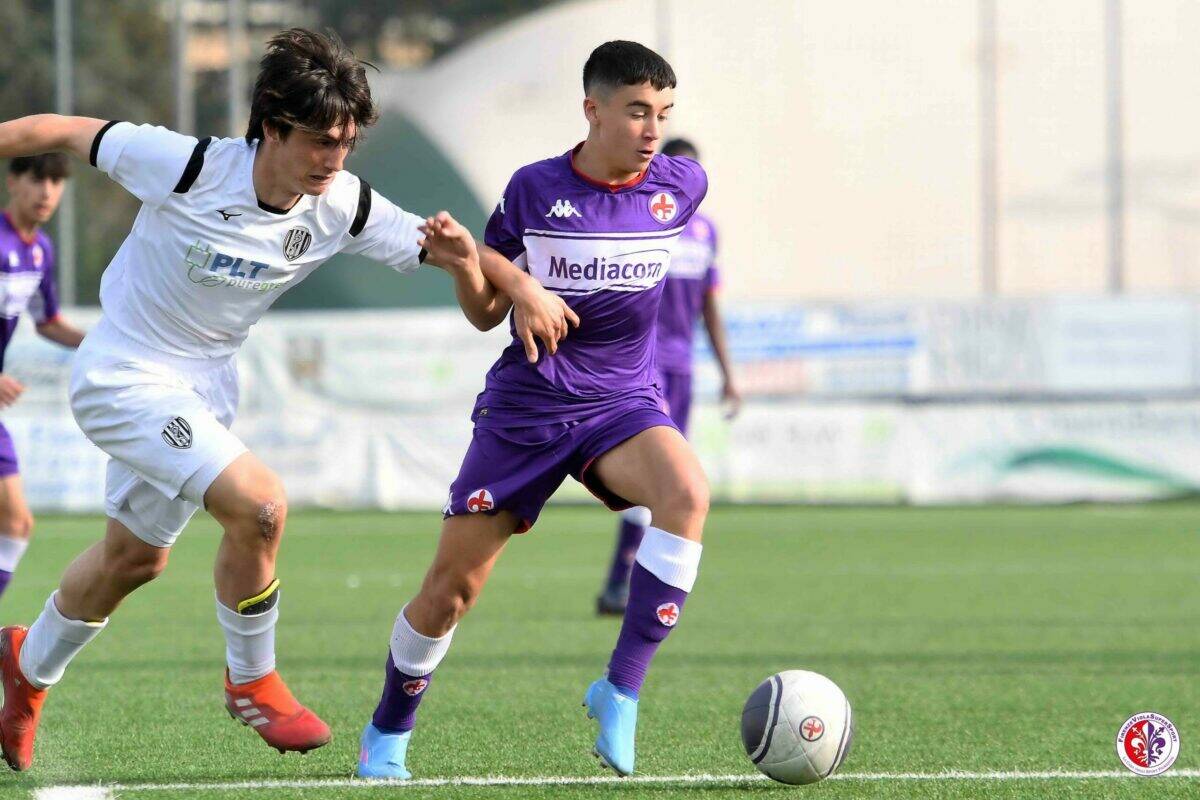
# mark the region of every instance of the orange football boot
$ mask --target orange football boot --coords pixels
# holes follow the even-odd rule
[[[251,726],[272,747],[280,752],[293,751],[304,753],[327,744],[331,737],[330,728],[319,717],[296,700],[276,670],[247,684],[231,684],[227,669],[225,675],[225,705],[230,715],[244,725]]]
[[[0,746],[5,760],[13,770],[20,771],[26,770],[31,766],[33,758],[34,739],[47,690],[37,688],[30,684],[21,671],[19,664],[19,653],[28,631],[24,626],[9,626],[0,630],[0,678],[3,684],[4,705],[0,713]]]

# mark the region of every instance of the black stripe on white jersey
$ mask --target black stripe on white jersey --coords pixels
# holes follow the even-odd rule
[[[200,173],[204,163],[205,152],[214,139],[210,136],[199,141],[195,147],[179,181],[173,190],[173,193],[180,194],[186,193],[190,189]]]
[[[94,138],[90,148],[89,159],[89,163],[92,167],[96,167],[99,148],[102,139],[109,129],[120,122],[120,120],[111,120],[104,125],[97,133]]]
[[[356,214],[348,233],[353,237],[357,237],[361,233],[365,226],[370,215],[372,200],[370,185],[364,180],[360,179],[360,191]]]

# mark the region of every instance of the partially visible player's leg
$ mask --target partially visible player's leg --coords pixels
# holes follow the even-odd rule
[[[623,775],[633,772],[637,700],[651,660],[676,623],[697,575],[701,551],[700,539],[708,509],[708,487],[700,464],[680,433],[670,426],[656,426],[644,430],[598,457],[584,477],[593,488],[602,488],[606,495],[650,508],[653,520],[638,551],[632,572],[628,604],[617,643],[610,659],[607,677],[592,683],[585,699],[590,715],[599,719],[600,732],[596,745],[597,755]]]
[[[364,730],[358,769],[358,776],[372,778],[410,778],[405,762],[409,736],[415,725],[416,712],[437,667],[448,651],[455,627],[476,601],[492,569],[509,538],[518,528],[519,520],[512,512],[502,511],[493,515],[450,516],[444,522],[437,552],[418,593],[401,611],[395,621],[388,654],[384,689],[371,721]]]
[[[225,686],[226,707],[235,720],[252,727],[270,745],[281,751],[305,752],[328,743],[331,734],[327,724],[295,699],[275,668],[275,629],[279,614],[280,581],[276,578],[275,563],[287,516],[286,496],[279,478],[251,453],[245,451],[220,472],[203,493],[206,508],[225,530],[214,567],[217,617],[225,635],[227,668]]]
[[[4,439],[0,436],[0,595],[5,591],[27,548],[33,527],[33,517],[25,501],[20,477],[17,473],[15,459],[10,462],[4,458]]]
[[[611,559],[608,573],[603,590],[597,598],[597,613],[601,615],[623,615],[627,604],[630,576],[636,553],[648,527],[651,523],[651,511],[643,506],[636,506],[620,512],[616,544]]]
[[[0,673],[4,687],[4,707],[0,717],[0,741],[5,759],[14,770],[28,769],[32,761],[33,745],[41,708],[48,688],[60,680],[68,664],[106,626],[108,617],[124,597],[162,572],[166,565],[169,549],[148,544],[115,519],[109,518],[105,538],[77,557],[66,570],[58,590],[50,595],[40,615],[29,629],[13,626],[0,630]]]

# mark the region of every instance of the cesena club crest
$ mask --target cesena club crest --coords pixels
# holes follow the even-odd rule
[[[667,224],[676,217],[678,210],[678,205],[673,195],[668,192],[657,192],[652,194],[648,202],[648,209],[652,217],[661,224]]]
[[[307,251],[312,241],[312,234],[306,227],[296,227],[289,230],[284,238],[283,253],[287,261],[291,262],[304,255]]]
[[[176,449],[187,449],[191,447],[193,438],[190,426],[184,418],[177,416],[166,423],[161,432],[162,439],[170,446]]]
[[[1116,739],[1116,751],[1120,761],[1131,771],[1140,776],[1155,776],[1167,771],[1174,763],[1179,753],[1179,739],[1177,729],[1169,719],[1154,712],[1142,712],[1129,718],[1120,729]]]

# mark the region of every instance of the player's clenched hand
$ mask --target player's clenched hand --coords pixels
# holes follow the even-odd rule
[[[560,296],[548,291],[534,279],[530,278],[522,284],[522,288],[512,298],[514,309],[514,321],[517,334],[524,344],[527,357],[530,363],[536,363],[538,359],[536,339],[542,339],[550,356],[557,352],[558,342],[566,337],[571,325],[578,327],[580,320],[578,316]]]
[[[16,379],[4,374],[0,374],[0,407],[7,407],[13,404],[24,390],[24,386]]]
[[[448,212],[442,211],[434,216],[427,218],[418,228],[424,237],[417,242],[426,252],[426,262],[450,271],[468,268],[471,263],[477,263],[478,255],[474,239],[468,230],[457,222]]]

